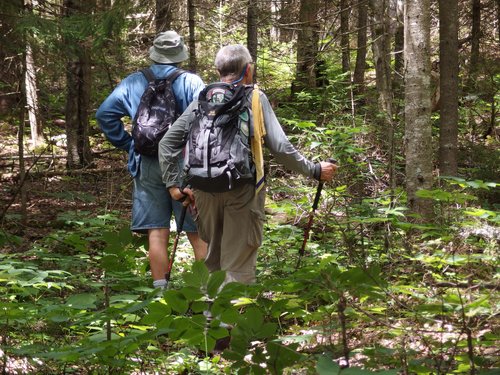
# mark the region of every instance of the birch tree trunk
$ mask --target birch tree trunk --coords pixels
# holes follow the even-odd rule
[[[458,52],[458,5],[456,0],[439,0],[439,17],[440,25],[439,29],[440,37],[440,114],[439,161],[440,173],[444,175],[455,176],[457,173],[457,149],[458,127],[458,75],[459,71]]]
[[[42,125],[38,118],[38,99],[36,78],[34,62],[31,45],[27,40],[26,49],[26,70],[25,72],[26,102],[31,133],[31,138],[32,146],[36,147],[44,143]]]
[[[421,215],[426,219],[430,218],[432,210],[431,201],[417,197],[417,191],[421,189],[429,189],[433,186],[432,167],[432,160],[431,107],[430,79],[431,75],[430,54],[430,0],[406,0],[404,13],[405,27],[405,44],[404,48],[405,64],[405,122],[406,162],[406,188],[408,204],[412,211]]]

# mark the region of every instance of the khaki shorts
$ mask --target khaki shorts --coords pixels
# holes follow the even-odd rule
[[[205,262],[210,271],[226,270],[226,282],[236,281],[248,284],[255,282],[257,250],[262,243],[263,233],[265,193],[263,188],[256,196],[254,184],[247,184],[228,192],[220,193],[211,193],[195,190],[195,197],[198,216],[196,220],[200,237],[208,243],[208,252]]]

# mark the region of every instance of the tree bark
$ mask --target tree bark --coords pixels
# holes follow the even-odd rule
[[[22,61],[23,54],[19,50],[19,46],[26,44],[23,40],[24,36],[20,33],[17,33],[15,25],[19,23],[19,19],[23,12],[23,0],[13,0],[2,4],[0,12],[0,87],[0,115],[6,114],[17,110],[20,102],[25,101],[21,97],[20,81],[19,77],[23,75],[23,67],[26,61]]]
[[[286,43],[292,41],[295,37],[297,33],[297,29],[294,25],[298,17],[297,10],[299,6],[297,0],[280,0],[278,2],[279,10],[278,8],[279,13],[278,17],[279,23],[278,31],[279,33],[278,38],[279,42]]]
[[[376,75],[376,85],[378,96],[379,109],[383,115],[383,121],[379,124],[381,132],[381,138],[385,143],[384,147],[387,151],[391,146],[393,141],[393,112],[392,108],[393,102],[391,71],[391,47],[390,27],[388,14],[389,4],[389,0],[370,0],[369,4],[372,12],[372,44]]]
[[[315,66],[317,59],[319,35],[319,26],[317,21],[317,17],[319,9],[319,0],[301,0],[300,7],[300,28],[298,33],[297,46],[297,64],[296,77],[295,81],[292,85],[292,95],[306,88],[312,88],[316,87],[316,81]]]
[[[405,60],[405,130],[406,152],[406,188],[408,204],[412,211],[421,215],[427,221],[431,216],[432,208],[431,201],[417,197],[417,191],[421,189],[429,189],[433,186],[432,167],[432,152],[430,79],[431,75],[430,54],[430,0],[408,0],[405,4],[405,46],[404,50]]]
[[[346,73],[350,72],[350,57],[349,34],[349,23],[350,5],[347,0],[340,0],[340,26],[341,40],[342,62],[342,72]],[[350,82],[350,76],[349,79]]]
[[[479,58],[479,54],[481,27],[480,23],[481,21],[481,4],[480,0],[473,0],[472,5],[472,17],[471,40],[471,53],[470,58],[469,81],[469,86],[472,87],[474,86],[475,76],[478,69]]]
[[[27,222],[27,191],[25,183],[26,176],[26,172],[24,154],[24,143],[25,121],[25,115],[24,106],[21,106],[21,110],[19,112],[19,121],[18,144],[19,166],[19,183],[20,203],[21,221],[24,226]],[[20,86],[22,91],[25,91],[26,87],[21,84]],[[23,102],[27,95],[22,95],[21,101]],[[26,76],[26,65],[22,67]],[[27,61],[26,57],[23,61]],[[2,215],[2,219],[6,212]],[[7,205],[6,210],[9,209]],[[22,94],[26,94],[25,92]]]
[[[72,169],[79,168],[91,165],[92,157],[89,140],[89,109],[91,85],[91,65],[89,40],[83,39],[78,39],[67,43],[73,43],[76,47],[68,51],[68,58],[66,70],[67,86],[67,93],[65,114],[66,118],[67,153],[67,168]],[[64,6],[66,18],[76,14],[82,15],[89,14],[93,5],[91,0],[64,0]]]
[[[402,94],[401,88],[403,83],[404,69],[404,56],[403,52],[404,48],[404,30],[403,7],[403,0],[396,0],[396,12],[394,42],[394,71],[393,80],[392,84],[395,91],[395,97],[399,99]]]
[[[253,75],[254,81],[256,81],[257,73],[256,64],[257,60],[258,40],[258,11],[256,2],[252,0],[249,0],[247,6],[247,46],[251,56],[254,63],[254,68]]]
[[[355,93],[358,95],[364,93],[364,78],[366,62],[367,46],[367,23],[368,9],[367,2],[363,0],[359,0],[357,9],[358,11],[358,21],[357,25],[358,29],[357,34],[357,45],[356,62],[353,77],[353,83],[355,87]]]
[[[158,33],[170,30],[172,26],[173,16],[173,8],[174,2],[170,0],[156,0],[155,5],[156,3],[155,23],[156,29],[156,33]]]
[[[189,63],[189,67],[192,72],[196,72],[197,68],[196,49],[195,23],[196,13],[195,0],[187,0],[188,15],[189,35],[189,57],[190,55]]]
[[[456,0],[439,0],[439,17],[440,25],[439,29],[440,37],[440,117],[439,160],[440,173],[444,175],[455,176],[457,173],[457,149],[458,127],[458,75],[459,71],[458,52],[458,6]]]
[[[30,43],[27,41],[26,50],[26,70],[25,75],[26,97],[26,102],[31,133],[31,138],[32,146],[36,147],[44,143],[42,124],[39,120],[38,115],[39,110],[36,78],[34,62],[32,50]]]

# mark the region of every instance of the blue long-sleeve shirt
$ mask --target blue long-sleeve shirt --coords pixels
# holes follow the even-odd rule
[[[137,174],[140,161],[140,155],[134,151],[134,143],[131,134],[125,130],[122,118],[127,116],[133,119],[137,110],[142,95],[146,88],[148,83],[144,75],[140,72],[136,72],[131,74],[122,80],[100,106],[96,113],[96,118],[99,125],[108,140],[116,147],[129,153],[128,165],[128,169],[133,177]],[[180,109],[182,113],[194,99],[197,99],[199,94],[204,87],[202,79],[196,75],[191,73],[187,73],[179,76],[173,83],[173,91]],[[165,78],[175,67],[171,65],[159,64],[154,64],[150,67],[157,78]]]

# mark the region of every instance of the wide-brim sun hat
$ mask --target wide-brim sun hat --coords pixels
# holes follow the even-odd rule
[[[176,31],[166,31],[157,35],[153,42],[153,46],[149,49],[149,58],[155,62],[165,64],[178,63],[187,60],[189,56],[187,48],[184,43],[184,39]]]

